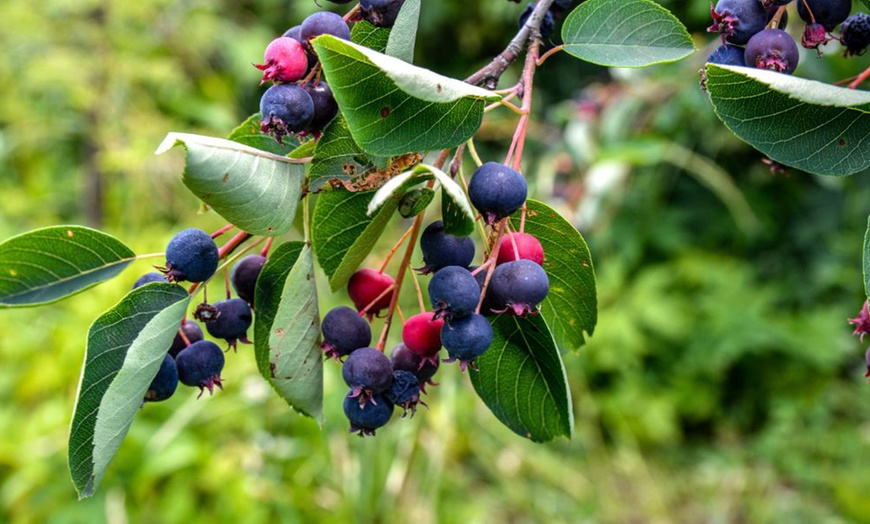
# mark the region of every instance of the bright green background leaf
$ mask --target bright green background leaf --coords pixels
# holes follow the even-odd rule
[[[273,137],[260,132],[261,114],[255,113],[233,130],[227,138],[232,141],[264,151],[283,156],[287,155],[300,145],[299,140],[293,135],[284,136],[282,145]]]
[[[567,52],[575,57],[597,64],[613,67],[642,67],[654,64],[678,60],[695,52],[692,39],[681,22],[668,11],[654,2],[647,0],[588,0],[575,9],[566,19],[562,28],[562,38]]]
[[[816,174],[840,176],[853,174],[870,168],[870,93],[838,87],[819,82],[759,69],[724,67],[708,64],[706,71],[706,86],[717,115],[734,134],[777,162]]]
[[[135,253],[117,239],[100,231],[78,226],[55,226],[36,230],[9,239],[0,245],[0,306],[33,306],[52,302],[81,291],[117,275],[135,259]]]
[[[546,324],[540,316],[518,317],[511,315],[497,315],[491,321],[495,335],[492,345],[476,362],[480,371],[468,370],[473,385],[479,396],[499,420],[518,435],[537,442],[544,442],[559,436],[571,437],[573,433],[573,415],[570,395],[561,358]]]
[[[402,60],[409,63],[413,63],[415,44],[420,12],[420,0],[405,0],[398,15],[390,34],[387,46],[384,52],[388,55]]]
[[[584,331],[591,336],[597,322],[597,297],[595,275],[591,257],[587,244],[577,229],[562,217],[558,212],[541,202],[529,199],[526,203],[528,212],[525,223],[525,232],[533,235],[540,241],[545,253],[544,267],[549,279],[550,287],[547,297],[541,305],[541,314],[550,328],[555,340],[562,351],[575,351],[585,344]],[[511,217],[512,228],[518,232],[521,210]]]
[[[164,359],[187,309],[189,295],[182,286],[166,283],[151,283],[133,290],[114,307],[96,319],[89,332],[87,346],[69,438],[69,462],[70,472],[80,498],[91,496],[99,484],[110,461],[118,449],[142,403],[147,389]]]
[[[471,137],[481,124],[485,103],[499,99],[489,92],[328,35],[323,35],[313,41],[327,79],[355,140],[365,151],[376,155],[389,156],[456,146]]]
[[[302,164],[292,163],[284,157],[249,147],[232,141],[196,135],[177,133],[169,133],[156,151],[158,155],[181,143],[187,151],[187,161],[182,182],[199,198],[232,224],[252,234],[275,236],[286,233],[292,227],[305,176],[305,170]]]

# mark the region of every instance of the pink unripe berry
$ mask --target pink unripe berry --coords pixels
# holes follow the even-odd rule
[[[503,236],[500,241],[496,264],[500,264],[513,261],[520,259],[531,260],[539,265],[543,265],[544,256],[544,252],[540,243],[536,237],[530,234],[517,232]],[[516,250],[513,248],[516,244]]]
[[[402,332],[403,343],[413,352],[424,357],[432,357],[436,355],[441,347],[441,329],[444,323],[442,319],[434,319],[434,312],[425,312],[409,317],[406,321],[403,327]]]
[[[394,291],[390,291],[384,294],[387,289],[394,284],[394,280],[390,275],[367,268],[359,270],[352,275],[348,283],[348,293],[357,310],[360,311],[377,299],[366,312],[370,321],[380,310],[388,308],[392,299]]]
[[[308,59],[305,51],[300,42],[292,38],[283,36],[273,40],[267,47],[264,54],[264,64],[254,64],[259,69],[263,71],[262,83],[272,80],[279,82],[294,82],[300,80],[305,74],[308,68]]]

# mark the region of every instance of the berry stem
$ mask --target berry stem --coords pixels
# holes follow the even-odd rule
[[[510,218],[506,217],[496,223],[495,227],[497,234],[493,243],[493,246],[486,261],[478,270],[482,269],[485,266],[494,267],[498,252],[497,247],[508,219]],[[484,298],[494,271],[487,271],[481,291],[479,300],[474,312],[479,314],[484,300]]]
[[[413,226],[407,230],[400,238],[387,254],[385,258],[378,271],[379,273],[383,273],[385,269],[395,254],[407,238],[411,233]]]
[[[519,231],[520,233],[524,233],[525,222],[527,214],[527,211],[526,202],[523,202],[521,209],[520,226]]]
[[[470,154],[477,167],[480,167],[483,163],[478,153],[474,144],[473,138],[470,138],[467,142],[469,154]],[[467,184],[466,189],[467,191]]]
[[[140,254],[136,255],[134,259],[139,260],[151,258],[161,258],[165,257],[165,252],[154,252],[156,253]]]
[[[273,243],[274,239],[274,237],[268,237],[268,238],[265,245],[262,250],[261,249],[260,255],[264,257],[267,257],[269,251]]]
[[[412,279],[415,287],[420,313],[424,313],[426,311],[425,302],[423,298],[422,292],[418,277],[415,271],[412,270],[411,272]]]
[[[784,5],[779,7],[768,25],[769,28],[779,28],[780,19],[786,11],[788,5]]]
[[[515,257],[515,260],[520,260],[519,250],[517,245],[515,235],[512,234],[509,222],[508,220],[505,225],[514,253]]]
[[[870,77],[870,67],[868,67],[855,78],[855,80],[850,83],[847,87],[849,89],[855,89]]]
[[[541,42],[537,31],[532,37],[529,46],[524,67],[522,78],[522,97],[521,116],[514,134],[505,164],[510,165],[518,171],[521,171],[521,165],[523,152],[529,121],[530,121],[534,76],[538,54]]]
[[[366,315],[371,308],[381,299],[389,293],[395,289],[395,284],[392,284],[385,289],[376,297],[362,309],[357,313],[361,316]]]
[[[306,245],[310,245],[310,227],[309,204],[309,199],[303,196],[302,201],[303,227],[303,239]]]
[[[797,0],[801,2],[802,2],[804,6],[809,14],[811,19],[811,23],[814,24],[816,23],[814,16],[814,15],[806,0]]]
[[[226,232],[235,227],[233,224],[226,224],[228,225],[224,226],[215,232],[210,235],[212,239],[213,239],[217,238]]]
[[[544,54],[539,57],[536,63],[536,66],[539,67],[551,56],[558,52],[563,50],[565,46],[563,44],[554,47],[545,52]]]

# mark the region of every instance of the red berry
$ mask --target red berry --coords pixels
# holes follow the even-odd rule
[[[544,252],[540,243],[536,237],[530,234],[524,233],[511,233],[502,237],[500,241],[496,264],[500,264],[513,261],[520,259],[531,260],[539,265],[543,265],[544,256]],[[516,246],[516,252],[514,248],[514,243]]]
[[[283,36],[271,41],[264,52],[264,64],[255,64],[256,67],[264,72],[262,82],[273,80],[279,82],[294,82],[301,79],[305,74],[308,68],[308,58],[303,46],[295,39]]]
[[[386,289],[394,284],[394,280],[390,275],[371,269],[366,268],[359,270],[352,275],[348,283],[348,293],[357,310],[361,311],[374,301],[378,299],[366,312],[370,321],[381,310],[389,307],[394,291],[387,292],[379,300],[378,298]]]
[[[425,312],[409,317],[406,321],[402,330],[402,336],[404,344],[413,352],[421,356],[429,358],[433,357],[437,354],[441,347],[441,329],[444,322],[440,319],[434,319],[434,312]]]

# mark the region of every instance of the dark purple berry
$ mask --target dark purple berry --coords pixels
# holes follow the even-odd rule
[[[393,412],[393,404],[382,394],[376,394],[372,397],[372,401],[362,405],[353,397],[349,394],[345,397],[343,405],[344,412],[350,423],[350,432],[355,432],[362,436],[375,436],[375,430],[385,425],[391,419]]]
[[[547,295],[549,288],[549,281],[546,273],[540,265],[528,260],[520,260],[499,265],[495,268],[490,284],[495,311],[510,311],[517,315],[523,315],[535,312],[537,306]]]
[[[308,131],[314,132],[323,130],[326,126],[338,113],[338,105],[329,87],[326,82],[321,80],[317,83],[307,83],[302,87],[311,96],[314,106],[314,115],[312,120],[308,127]]]
[[[162,273],[156,272],[149,272],[139,277],[135,282],[132,289],[135,289],[139,287],[148,283],[155,282],[167,282],[166,276]]]
[[[283,36],[271,41],[264,52],[264,64],[253,64],[263,72],[262,82],[274,81],[279,82],[294,82],[302,78],[308,69],[308,59],[306,51],[298,40],[287,36]]]
[[[175,360],[178,373],[178,377],[182,384],[193,387],[200,387],[200,397],[206,388],[212,394],[215,385],[222,389],[222,384],[220,375],[225,362],[224,352],[214,343],[207,340],[203,340],[194,343],[179,353]]]
[[[428,289],[429,297],[433,306],[436,318],[442,318],[449,319],[458,316],[464,316],[474,311],[479,300],[480,289],[475,278],[466,268],[458,266],[447,266],[437,271],[429,282]]]
[[[707,28],[707,32],[717,32],[721,34],[723,43],[728,42],[733,44],[744,45],[755,34],[764,29],[767,21],[767,13],[760,0],[719,0],[716,5],[710,12],[713,19],[713,24]]]
[[[527,184],[521,173],[505,165],[495,162],[487,162],[480,166],[473,174],[469,182],[468,189],[469,198],[474,206],[482,215],[486,224],[491,225],[501,219],[508,216],[520,208],[526,200],[527,194]]]
[[[168,353],[164,358],[158,372],[150,384],[144,398],[145,402],[156,402],[165,400],[171,397],[176,390],[179,379],[175,361]]]
[[[342,357],[348,355],[356,349],[370,346],[372,334],[369,323],[358,314],[356,310],[346,306],[338,306],[329,311],[323,319],[321,326],[323,337],[321,347],[326,353],[326,357],[338,360]]]
[[[205,281],[213,275],[217,268],[219,261],[219,253],[216,243],[208,234],[201,230],[193,228],[189,228],[181,231],[172,238],[166,248],[166,262],[165,273],[169,281],[174,282],[182,281],[199,282]]]
[[[724,65],[745,66],[746,64],[744,58],[744,49],[735,45],[722,44],[713,51],[707,58],[706,62],[709,63]]]
[[[211,305],[217,310],[217,317],[205,324],[207,330],[211,336],[225,340],[229,343],[229,347],[235,349],[237,341],[245,343],[251,343],[247,338],[246,333],[252,322],[252,313],[250,308],[244,300],[236,298],[217,302]]]
[[[249,305],[253,305],[257,279],[267,259],[263,256],[254,254],[247,256],[235,264],[231,272],[230,280],[235,291],[238,297],[246,301]]]
[[[306,47],[310,48],[310,41],[320,35],[327,34],[346,40],[350,40],[350,28],[341,16],[335,13],[327,11],[321,11],[313,13],[303,20],[300,29],[300,37],[303,43]]]
[[[204,335],[202,330],[199,325],[195,322],[188,320],[183,323],[176,334],[172,344],[169,349],[169,355],[175,358],[178,354],[180,352],[188,346],[188,341],[190,344],[204,339]],[[183,331],[184,337],[181,336]]]
[[[430,381],[438,369],[440,364],[440,360],[426,358],[410,350],[404,343],[400,343],[393,350],[390,357],[394,371],[399,370],[408,371],[414,374],[420,384],[424,385],[425,383],[436,384]]]
[[[448,266],[455,266],[466,267],[472,262],[475,252],[474,241],[469,237],[460,237],[445,233],[443,223],[439,220],[428,225],[421,234],[420,245],[425,265],[419,271],[423,273],[431,273]]]
[[[421,389],[420,384],[414,374],[410,372],[402,370],[394,370],[392,382],[390,388],[383,394],[392,404],[402,407],[404,411],[403,418],[410,409],[412,416],[416,411],[416,406],[420,401],[419,396]]]
[[[540,33],[543,38],[551,36],[555,28],[555,22],[551,7],[545,14],[540,26]],[[521,29],[524,26],[534,10],[536,2],[530,2],[521,14],[518,20],[518,25]]]
[[[855,13],[844,21],[840,27],[840,40],[846,48],[845,52],[845,56],[855,56],[862,55],[870,44],[870,15],[863,13]]]
[[[870,348],[868,348],[865,353],[865,361],[867,365],[867,370],[864,375],[866,377],[870,377]]]
[[[378,27],[389,28],[393,26],[401,8],[404,4],[404,0],[359,0],[360,7],[363,19]]]
[[[852,0],[797,0],[797,7],[798,13],[802,20],[809,24],[816,23],[821,24],[828,32],[832,31],[838,25],[847,19],[851,10],[852,4]]]
[[[306,52],[307,63],[307,67],[305,75],[307,75],[318,62],[318,56],[311,50],[302,45]],[[300,32],[301,28],[301,25],[296,25],[287,30],[282,36],[292,38],[302,44],[304,44],[302,40]]]
[[[748,66],[762,69],[766,69],[790,75],[797,67],[799,54],[796,42],[787,32],[777,29],[765,29],[752,37],[747,44],[744,57]]]
[[[273,135],[280,143],[285,135],[304,131],[312,120],[314,115],[314,105],[310,95],[303,89],[296,84],[275,84],[264,93],[260,101],[261,133]]]
[[[392,380],[392,365],[389,358],[375,348],[366,347],[355,350],[349,355],[342,368],[342,375],[347,385],[351,387],[350,397],[356,398],[362,406],[372,400],[372,395],[386,391],[389,387]]]
[[[449,355],[448,361],[458,360],[462,371],[489,348],[492,343],[494,334],[491,325],[482,315],[472,314],[464,317],[455,318],[444,324],[441,331],[442,342]]]
[[[762,4],[766,9],[777,8],[788,4],[792,2],[792,0],[761,0]]]

